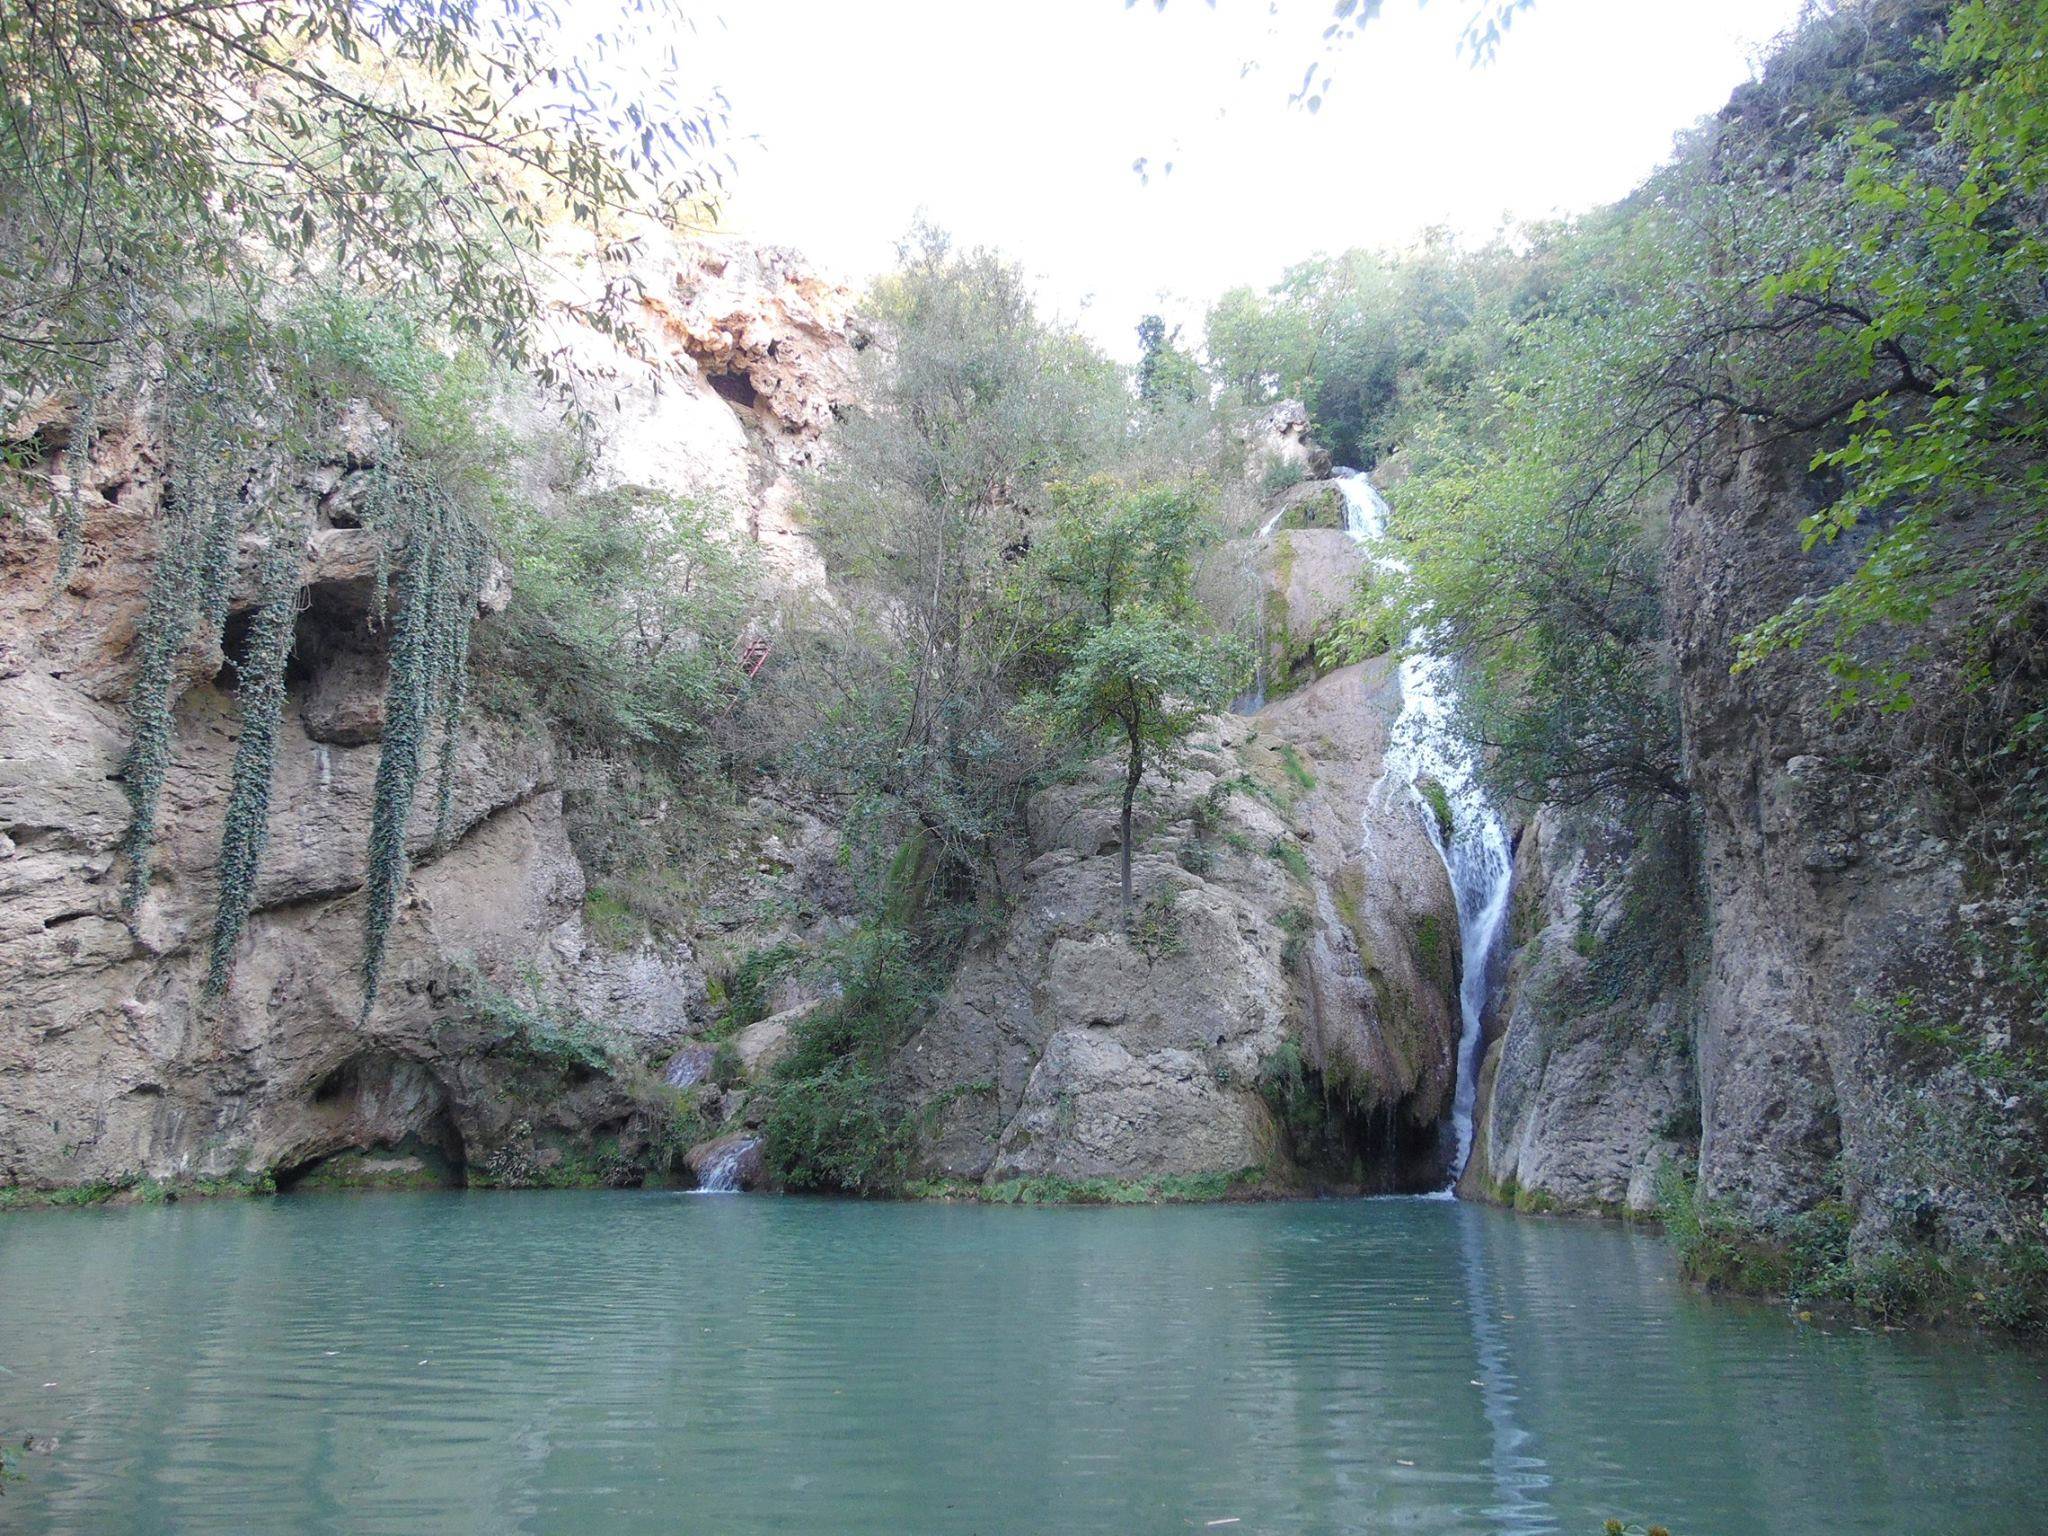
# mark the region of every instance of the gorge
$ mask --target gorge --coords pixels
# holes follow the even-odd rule
[[[235,22],[63,0],[0,26],[2,315],[0,489],[0,1513],[30,1530],[1333,1530],[2031,1530],[2048,1312],[2048,473],[2038,381],[2048,367],[2048,7],[2036,0],[1852,0],[1816,8],[1625,198],[1498,234],[1320,255],[1208,300],[1198,339],[1146,314],[1131,367],[1045,299],[1021,263],[916,221],[889,269],[856,287],[796,251],[718,227],[717,108],[599,113],[521,94],[550,71],[559,25],[401,7],[369,26],[347,0],[231,8]]]

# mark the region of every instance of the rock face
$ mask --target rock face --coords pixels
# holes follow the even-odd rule
[[[1407,802],[1373,794],[1398,689],[1382,663],[1336,672],[1255,718],[1222,718],[1196,741],[1187,769],[1170,782],[1149,780],[1137,824],[1132,876],[1138,907],[1129,933],[1119,920],[1118,820],[1110,768],[1038,795],[1030,807],[1031,853],[1015,912],[1002,931],[963,962],[937,1014],[902,1053],[906,1091],[930,1116],[923,1161],[927,1174],[971,1180],[1229,1175],[1270,1186],[1428,1187],[1440,1166],[1435,1128],[1448,1102],[1455,1037],[1455,909],[1442,867]],[[1331,1124],[1306,1127],[1288,1115],[1288,1085],[1309,1084],[1336,1105]]]
[[[1642,1215],[1655,1211],[1657,1173],[1666,1159],[1684,1160],[1699,1130],[1691,1065],[1692,967],[1699,942],[1686,818],[1674,811],[1646,837],[1591,810],[1544,807],[1523,831],[1517,848],[1509,939],[1513,954],[1495,1009],[1479,1087],[1477,1133],[1460,1192],[1529,1209],[1568,1209]]]
[[[1668,573],[1683,748],[1694,799],[1633,828],[1590,812],[1540,811],[1525,832],[1517,866],[1516,953],[1503,994],[1482,1086],[1480,1134],[1465,1189],[1527,1206],[1646,1211],[1659,1164],[1696,1176],[1702,1199],[1764,1224],[1829,1203],[1853,1216],[1857,1249],[1885,1242],[1963,1249],[2023,1232],[2029,1218],[2014,1202],[2012,1150],[2040,1144],[2023,1096],[2003,1096],[1913,1038],[1928,1023],[1995,1051],[2013,1042],[2019,1013],[2000,959],[2031,900],[1982,851],[2003,836],[1990,810],[1973,826],[1953,799],[1955,745],[1969,735],[1963,691],[1942,683],[1939,658],[1922,662],[1922,703],[1910,716],[1836,715],[1809,661],[1786,655],[1733,675],[1737,637],[1794,600],[1844,580],[1860,554],[1857,537],[1804,550],[1798,524],[1827,498],[1798,445],[1769,447],[1730,437],[1675,516]]]
[[[565,833],[554,751],[538,724],[475,710],[460,743],[451,841],[434,850],[432,791],[422,792],[408,835],[415,863],[394,929],[378,1005],[359,1018],[366,832],[384,722],[385,630],[371,615],[378,536],[356,526],[357,482],[375,453],[375,419],[352,408],[321,461],[276,494],[304,498],[314,522],[272,794],[271,837],[231,990],[215,1004],[200,999],[223,808],[239,727],[231,667],[262,541],[246,539],[224,655],[185,655],[152,884],[131,928],[120,912],[116,848],[130,816],[117,776],[127,744],[124,709],[161,521],[163,463],[137,421],[102,429],[90,464],[61,453],[53,476],[82,481],[84,556],[60,590],[50,478],[18,474],[4,493],[20,514],[0,523],[0,1187],[298,1176],[346,1153],[359,1170],[433,1166],[448,1177],[518,1184],[637,1177],[664,1154],[669,1103],[643,1095],[634,1071],[601,1071],[524,1043],[492,1000],[543,997],[603,1024],[649,1079],[704,1018],[705,962],[681,940],[609,949],[584,928],[585,880]],[[647,325],[694,387],[636,394],[611,424],[616,475],[706,496],[730,489],[744,523],[791,465],[803,462],[846,388],[853,348],[841,294],[783,254],[726,245],[681,254],[646,308]],[[793,846],[815,841],[811,818],[778,813]],[[486,610],[504,604],[501,581],[486,591]]]
[[[1253,425],[1250,440],[1252,474],[1262,474],[1275,464],[1294,466],[1307,478],[1327,477],[1332,467],[1329,453],[1311,440],[1308,410],[1302,402],[1293,399],[1274,402]]]
[[[1358,542],[1343,530],[1341,510],[1334,526],[1281,526],[1265,538],[1259,561],[1262,587],[1259,633],[1263,642],[1265,679],[1269,693],[1277,693],[1314,674],[1318,644],[1351,604],[1366,561]],[[1317,481],[1297,488],[1336,496],[1328,482]]]
[[[623,340],[579,326],[564,326],[561,343],[589,379],[582,396],[599,423],[600,471],[615,482],[647,486],[723,508],[758,551],[768,578],[787,592],[823,593],[826,583],[822,561],[793,516],[796,471],[816,464],[826,429],[859,398],[858,354],[869,344],[849,289],[818,274],[794,251],[711,236],[682,246],[657,238],[635,258],[633,275],[645,290]]]
[[[1797,524],[1826,494],[1798,452],[1742,442],[1681,518],[1673,536],[1671,586],[1687,596],[1675,626],[1687,758],[1700,803],[1702,868],[1711,920],[1698,1011],[1702,1192],[1751,1212],[1802,1210],[1826,1198],[1845,1200],[1866,1239],[1904,1223],[1926,1241],[1968,1243],[2011,1224],[1988,1145],[2040,1135],[2022,1103],[2003,1104],[1929,1059],[1907,1036],[1917,1019],[1995,1043],[2016,1025],[2015,999],[2002,993],[2002,932],[2023,907],[1971,834],[1997,836],[1995,809],[1959,806],[1952,792],[1957,746],[1969,740],[1965,691],[1943,675],[1939,654],[1920,665],[1921,707],[1909,716],[1835,716],[1803,659],[1785,655],[1733,677],[1736,638],[1796,598],[1842,581],[1862,551],[1858,540],[1805,552]]]

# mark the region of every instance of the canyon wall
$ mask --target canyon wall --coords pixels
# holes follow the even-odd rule
[[[164,533],[165,445],[150,439],[145,400],[121,420],[100,422],[89,451],[54,404],[26,412],[9,435],[40,444],[42,467],[10,475],[0,551],[0,1186],[44,1187],[292,1179],[343,1153],[392,1174],[521,1183],[639,1175],[668,1155],[670,1102],[633,1073],[533,1058],[475,1000],[489,994],[538,999],[604,1023],[657,1082],[661,1060],[706,1022],[706,959],[690,934],[612,946],[585,924],[586,881],[565,833],[559,765],[545,722],[479,700],[460,737],[451,837],[437,848],[432,806],[416,805],[408,839],[414,858],[376,1007],[359,1017],[366,837],[383,725],[389,630],[375,610],[381,535],[357,526],[358,491],[379,455],[375,414],[353,404],[290,481],[274,488],[312,527],[272,792],[271,837],[231,989],[215,1002],[201,997],[226,788],[239,731],[235,668],[264,539],[245,533],[223,650],[195,643],[182,659],[152,882],[131,923],[122,912],[118,846],[130,814],[119,779],[149,575]],[[610,339],[563,327],[586,369],[604,477],[672,489],[723,509],[738,537],[758,541],[781,592],[817,581],[817,560],[787,517],[791,472],[815,455],[823,429],[851,399],[859,334],[848,295],[784,253],[722,240],[669,251],[645,273],[638,366]],[[741,911],[789,864],[813,859],[826,828],[769,795],[756,804],[760,856],[726,898]],[[82,558],[62,580],[55,507],[75,490],[83,517]],[[478,622],[489,627],[506,594],[494,578]]]

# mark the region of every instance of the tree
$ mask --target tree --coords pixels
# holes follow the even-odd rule
[[[987,897],[996,883],[999,850],[1039,762],[1037,747],[1013,723],[1020,632],[1009,609],[1009,572],[1032,546],[1052,510],[1049,483],[1107,462],[1125,444],[1131,404],[1122,372],[1073,334],[1038,318],[1023,273],[988,250],[956,253],[939,231],[920,227],[902,249],[903,268],[878,285],[870,304],[888,344],[877,349],[869,409],[844,423],[832,462],[805,487],[804,510],[842,598],[821,696],[799,702],[821,717],[809,754],[826,782],[851,787],[856,816],[890,824],[876,843],[894,847],[906,821],[930,852],[932,891],[947,905]]]
[[[315,279],[377,292],[512,363],[527,361],[544,298],[546,247],[556,225],[580,225],[613,255],[631,249],[635,216],[670,222],[712,193],[723,173],[713,158],[723,108],[684,107],[663,84],[623,88],[629,58],[672,71],[676,57],[656,26],[685,24],[675,0],[622,0],[623,27],[595,33],[582,52],[564,52],[562,18],[547,0],[206,0],[165,6],[146,0],[23,0],[0,7],[0,391],[69,389],[142,350],[196,312],[235,308],[254,316],[277,281]],[[621,281],[581,307],[585,319],[616,334],[634,291]]]
[[[1193,592],[1193,557],[1209,532],[1202,498],[1190,487],[1153,485],[1128,489],[1105,475],[1061,491],[1062,515],[1029,577],[1037,614],[1037,647],[1051,684],[1026,702],[1024,713],[1057,747],[1090,755],[1121,746],[1125,767],[1121,798],[1120,886],[1122,915],[1128,925],[1133,903],[1131,868],[1134,801],[1148,768],[1169,773],[1204,712],[1226,702],[1246,668],[1241,646],[1199,632]]]
[[[1205,393],[1206,384],[1196,360],[1178,345],[1179,327],[1169,333],[1161,316],[1153,314],[1142,317],[1137,327],[1140,350],[1137,378],[1139,398],[1148,405],[1196,401]]]

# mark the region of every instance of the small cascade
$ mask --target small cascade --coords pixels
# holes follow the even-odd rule
[[[1265,602],[1255,594],[1254,607],[1254,623],[1257,631],[1253,684],[1231,702],[1230,711],[1239,715],[1256,714],[1267,702],[1266,654],[1267,642]],[[1258,531],[1257,537],[1262,540],[1270,536],[1287,511],[1284,506],[1272,514]]]
[[[741,1172],[744,1159],[759,1145],[753,1138],[735,1137],[706,1160],[697,1172],[697,1190],[704,1193],[736,1193],[742,1189]]]
[[[1512,873],[1507,834],[1480,784],[1476,756],[1455,729],[1456,683],[1450,660],[1417,649],[1401,663],[1402,709],[1392,728],[1383,786],[1402,785],[1414,800],[1449,875],[1458,908],[1462,958],[1461,1029],[1452,1115],[1454,1152],[1450,1167],[1452,1187],[1464,1167],[1472,1148],[1484,1015],[1496,978]],[[1364,544],[1385,533],[1388,509],[1384,499],[1365,474],[1345,469],[1337,479],[1345,502],[1348,533]]]

